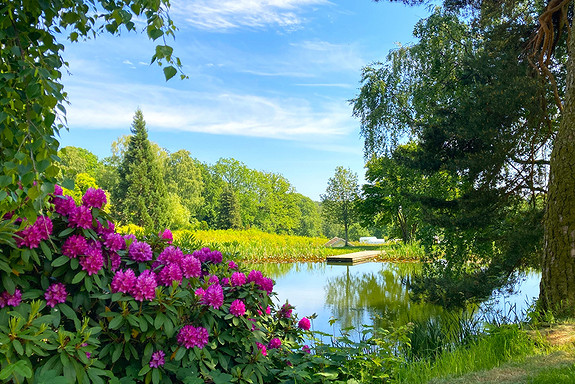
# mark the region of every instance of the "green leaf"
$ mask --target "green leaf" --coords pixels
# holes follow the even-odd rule
[[[18,339],[14,339],[12,342],[12,344],[14,348],[19,355],[23,355],[24,353],[23,347],[19,340]]]
[[[74,231],[74,228],[68,228],[60,232],[58,236],[61,237],[65,237]]]
[[[14,371],[18,374],[27,378],[31,378],[32,376],[32,370],[30,366],[30,364],[28,360],[19,360],[14,364],[15,368]]]
[[[172,66],[168,66],[163,69],[166,81],[170,80],[173,77],[177,74],[177,69]]]
[[[124,318],[122,316],[118,316],[116,317],[110,321],[109,326],[110,329],[115,329],[113,330],[120,328],[121,326],[124,322]]]
[[[164,33],[162,30],[155,28],[152,27],[148,29],[148,36],[153,40],[155,40],[162,36]]]
[[[40,244],[42,250],[44,254],[47,258],[49,260],[53,259],[52,258],[52,253],[48,245],[43,241]]]
[[[151,368],[148,364],[143,367],[142,368],[138,373],[138,376],[142,376],[144,375],[151,370]]]
[[[78,283],[83,280],[86,276],[86,271],[81,271],[77,273],[72,280],[72,282],[70,283],[74,284]]]
[[[68,256],[65,256],[63,255],[59,257],[52,261],[51,265],[54,267],[58,267],[63,265],[67,263],[70,259]]]

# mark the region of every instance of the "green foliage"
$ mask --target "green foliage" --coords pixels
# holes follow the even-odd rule
[[[67,146],[58,151],[58,155],[60,158],[60,170],[62,174],[62,179],[70,179],[74,180],[78,174],[82,173],[86,174],[95,179],[99,176],[101,164],[98,159],[98,157],[86,149],[72,146]]]
[[[169,154],[165,167],[165,183],[169,191],[179,196],[182,205],[187,209],[191,216],[195,216],[203,203],[202,193],[204,188],[201,171],[189,152],[185,150],[180,150],[173,153]]]
[[[206,249],[195,252],[199,244],[190,236],[180,239],[181,252],[189,253],[199,260],[201,271],[187,278],[162,279],[163,269],[181,264],[175,259],[167,260],[167,255],[177,251],[164,236],[152,235],[137,239],[150,245],[150,260],[136,261],[131,253],[136,237],[117,237],[107,215],[98,207],[91,207],[92,222],[82,227],[74,225],[73,213],[68,211],[50,212],[50,224],[36,229],[47,235],[36,244],[32,232],[20,232],[20,237],[33,243],[16,249],[1,245],[0,278],[0,382],[109,383],[212,382],[262,383],[273,381],[270,372],[279,356],[289,352],[302,338],[294,317],[286,317],[272,302],[272,285],[265,286],[257,279],[239,285],[225,284],[236,271],[247,275],[247,270],[231,265],[219,254]],[[139,277],[147,270],[159,284],[152,284],[152,297],[137,298],[140,286],[128,283],[128,279],[119,277],[118,268],[123,273],[129,270]],[[207,345],[186,348],[180,337],[181,330],[188,325],[205,328],[208,333]],[[223,294],[221,306],[211,299],[203,300],[197,291],[215,284],[222,287]],[[89,241],[75,258],[70,256],[69,241],[80,236]],[[272,338],[281,338],[282,347],[270,350],[267,358],[260,353],[257,343],[267,345]],[[239,299],[245,304],[246,314],[230,314],[232,303]],[[55,283],[62,284],[67,294],[49,297],[48,293]],[[166,355],[164,361],[154,365],[154,355],[161,351]],[[13,299],[21,292],[21,301]],[[56,196],[51,199],[56,202],[62,196]]]
[[[478,297],[484,296],[490,289],[506,281],[513,270],[525,264],[540,248],[542,238],[540,194],[546,193],[547,149],[557,125],[552,93],[539,79],[523,53],[536,19],[488,19],[476,24],[458,19],[455,14],[437,8],[433,15],[417,24],[414,31],[418,43],[391,51],[386,62],[364,68],[363,83],[359,96],[354,100],[354,114],[361,119],[366,157],[391,155],[405,170],[420,175],[425,182],[436,179],[433,185],[411,194],[409,208],[418,207],[417,213],[425,225],[420,230],[419,236],[433,262],[426,270],[428,277],[418,285],[435,302],[463,302],[473,297],[475,290]],[[398,143],[399,138],[408,136],[416,140],[417,148],[406,152]],[[373,189],[369,193],[376,198],[372,205],[376,207],[391,193]],[[436,288],[440,291],[435,294],[429,291]]]
[[[354,205],[358,197],[358,183],[357,174],[346,168],[337,166],[333,177],[329,179],[325,194],[321,195],[322,205],[322,214],[325,220],[338,224],[344,225],[345,239],[347,246],[348,240],[348,232],[349,226],[356,220],[356,211]]]
[[[228,187],[229,188],[224,188],[224,190],[220,196],[220,200],[218,216],[218,228],[223,229],[238,229],[242,228],[242,223],[240,213],[240,209],[237,197],[232,189]]]
[[[169,220],[167,206],[168,195],[162,171],[148,139],[145,123],[142,112],[138,109],[135,114],[131,130],[133,134],[129,140],[127,148],[118,171],[119,182],[113,193],[113,198],[118,210],[118,215],[122,224],[131,223],[151,229],[158,230],[166,227]]]
[[[568,366],[559,368],[547,369],[542,370],[539,374],[529,380],[527,384],[569,384],[575,382],[575,365]]]
[[[160,35],[173,36],[174,26],[171,19],[167,16],[168,1],[140,1],[128,0],[121,3],[102,1],[46,1],[32,5],[22,0],[16,0],[0,4],[0,101],[0,146],[2,150],[0,157],[0,218],[10,211],[33,221],[42,210],[47,195],[53,192],[58,172],[58,142],[56,138],[65,123],[65,106],[66,95],[61,82],[62,72],[67,66],[61,55],[64,45],[57,39],[66,37],[73,42],[92,37],[102,32],[118,35],[122,30],[135,31],[134,17],[144,18],[149,38],[154,39]],[[172,55],[172,49],[166,45],[159,45],[152,59],[160,64],[168,64],[165,69],[166,78],[173,76],[180,64],[179,59]],[[0,228],[5,229],[10,227],[3,224]]]

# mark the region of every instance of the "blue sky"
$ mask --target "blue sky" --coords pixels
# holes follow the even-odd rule
[[[364,164],[358,120],[352,117],[352,108],[347,101],[357,96],[362,67],[384,58],[398,43],[407,44],[413,41],[412,30],[416,22],[430,13],[427,7],[408,7],[401,4],[358,0],[173,0],[170,15],[178,27],[175,40],[167,40],[182,61],[187,80],[173,79],[166,83],[161,68],[149,64],[155,45],[142,33],[123,33],[120,37],[100,36],[94,40],[67,45],[64,55],[69,64],[69,72],[63,80],[70,104],[66,107],[69,132],[61,131],[61,146],[71,145],[86,148],[102,158],[110,155],[111,142],[128,133],[135,110],[140,107],[144,114],[150,139],[171,152],[186,148],[199,161],[214,163],[220,158],[232,157],[255,169],[283,174],[299,192],[317,201],[337,166],[350,167],[363,182]]]

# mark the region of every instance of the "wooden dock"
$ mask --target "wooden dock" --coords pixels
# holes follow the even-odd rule
[[[377,256],[383,252],[381,251],[363,251],[359,252],[351,253],[341,255],[327,256],[326,260],[328,264],[337,265],[353,265],[371,261]]]

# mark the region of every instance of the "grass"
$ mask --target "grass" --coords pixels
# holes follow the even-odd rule
[[[381,256],[377,257],[375,261],[418,261],[422,251],[418,245],[406,245],[391,243],[380,245],[369,245],[354,243],[350,246],[339,248],[327,248],[323,245],[328,242],[328,238],[318,237],[308,237],[272,234],[253,229],[248,230],[222,230],[174,231],[174,239],[177,244],[180,239],[185,238],[191,234],[204,246],[233,254],[237,260],[252,263],[322,262],[329,256],[369,250],[383,251]]]
[[[545,353],[546,347],[542,346],[516,325],[509,325],[494,329],[488,334],[466,346],[459,347],[453,350],[440,353],[434,361],[428,359],[403,366],[396,373],[397,383],[455,383],[455,381],[445,381],[444,377],[456,377],[467,373],[491,369],[513,359],[517,360],[532,355]],[[467,382],[481,382],[479,381],[463,381]]]

